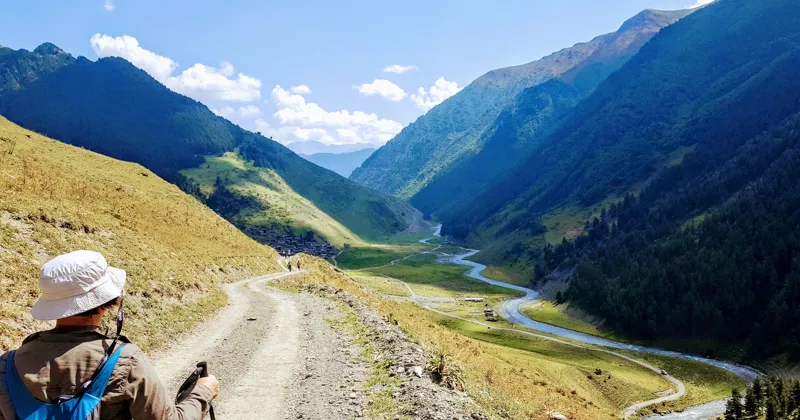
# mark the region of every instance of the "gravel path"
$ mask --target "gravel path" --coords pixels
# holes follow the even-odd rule
[[[181,339],[167,351],[154,357],[156,367],[169,389],[176,390],[198,361],[203,360],[209,362],[209,370],[220,379],[221,388],[215,407],[218,417],[229,420],[263,418],[278,419],[303,418],[347,419],[360,418],[365,403],[355,390],[362,388],[365,368],[358,359],[358,351],[351,348],[346,337],[333,330],[326,320],[341,316],[337,306],[308,294],[285,293],[265,286],[269,281],[304,273],[297,271],[263,276],[224,286],[229,296],[229,305],[216,316]]]

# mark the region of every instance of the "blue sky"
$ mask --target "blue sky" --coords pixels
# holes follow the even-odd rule
[[[691,7],[698,0],[567,0],[427,1],[407,0],[399,2],[352,1],[286,1],[82,0],[56,1],[32,0],[20,1],[0,0],[0,46],[31,49],[49,40],[74,55],[97,59],[99,55],[118,55],[129,59],[171,88],[194,98],[246,128],[261,131],[284,143],[315,140],[328,143],[383,142],[435,104],[489,70],[532,61],[557,50],[617,29],[623,21],[646,8],[675,9]],[[390,65],[415,66],[401,74],[383,71]]]

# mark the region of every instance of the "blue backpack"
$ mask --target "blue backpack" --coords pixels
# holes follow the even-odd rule
[[[98,407],[108,383],[113,370],[118,362],[124,343],[111,355],[105,357],[91,379],[82,385],[78,394],[57,404],[44,403],[34,398],[25,386],[17,371],[14,362],[15,352],[11,352],[7,361],[6,378],[6,383],[11,400],[18,418],[22,420],[86,420]]]

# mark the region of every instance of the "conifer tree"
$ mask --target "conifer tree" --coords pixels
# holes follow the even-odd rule
[[[756,397],[756,393],[754,391],[754,387],[752,387],[745,393],[744,411],[745,415],[749,417],[754,417],[758,415],[759,409],[758,401]]]
[[[766,420],[779,420],[778,411],[777,405],[778,405],[777,401],[773,398],[769,398],[771,399],[766,400]]]
[[[743,409],[741,401],[741,395],[738,390],[734,389],[732,392],[731,399],[726,403],[725,420],[739,420],[743,419]]]

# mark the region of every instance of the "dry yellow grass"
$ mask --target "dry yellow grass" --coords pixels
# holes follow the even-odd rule
[[[0,117],[0,292],[4,296],[0,305],[0,348],[16,347],[26,334],[46,326],[31,319],[28,311],[38,295],[38,272],[42,264],[56,255],[78,249],[96,250],[104,254],[110,263],[129,272],[125,303],[128,315],[124,332],[145,349],[161,346],[177,333],[187,329],[223,305],[227,300],[216,284],[278,270],[275,251],[250,239],[196,200],[137,164],[126,163],[55,141],[23,129]]]
[[[618,418],[621,410],[634,402],[652,398],[653,393],[667,389],[668,385],[660,377],[633,364],[602,352],[580,349],[553,342],[512,333],[490,330],[473,324],[453,325],[460,322],[423,309],[411,303],[393,301],[376,296],[342,273],[336,271],[323,261],[308,259],[303,268],[309,270],[309,274],[282,280],[287,287],[298,288],[305,284],[316,283],[328,284],[348,291],[383,314],[397,320],[401,328],[433,354],[444,354],[464,367],[467,388],[479,404],[494,418],[535,419],[547,419],[551,410],[565,414],[571,419],[587,419]],[[602,367],[602,375],[595,374],[596,367]]]

